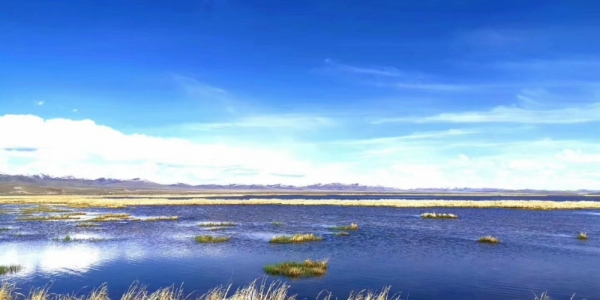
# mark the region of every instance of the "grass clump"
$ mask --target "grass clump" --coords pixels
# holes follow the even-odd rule
[[[22,266],[20,265],[1,265],[0,268],[0,275],[3,275],[16,273],[22,270]]]
[[[342,226],[332,227],[331,230],[348,231],[354,231],[359,229],[359,227],[357,223],[351,223],[351,224],[346,226]]]
[[[5,228],[0,228],[0,231],[7,231],[11,230],[11,228],[3,227]]]
[[[208,222],[206,223],[202,223],[198,225],[201,227],[227,227],[236,226],[236,223],[230,222]]]
[[[67,235],[66,237],[61,240],[64,242],[70,242],[74,240],[69,236],[71,235]]]
[[[588,238],[587,233],[583,232],[580,232],[578,236],[576,237],[580,240],[588,240]]]
[[[285,224],[282,222],[272,222],[272,225],[277,226],[281,226]]]
[[[321,276],[327,273],[328,265],[328,260],[320,261],[306,260],[303,262],[286,262],[275,264],[268,265],[263,268],[265,272],[270,275],[276,275],[285,276],[293,278],[306,277]]]
[[[133,218],[128,214],[122,213],[124,214],[109,214],[101,215],[91,219],[87,221],[89,222],[108,222],[123,221],[132,220]]]
[[[276,236],[270,239],[269,243],[296,243],[311,242],[322,241],[323,239],[322,237],[316,236],[313,234],[296,234],[292,236]]]
[[[350,236],[350,233],[345,231],[340,231],[342,232],[338,232],[334,233],[334,236]]]
[[[430,219],[457,219],[458,217],[458,216],[454,214],[444,213],[424,213],[420,216],[423,218]]]
[[[55,213],[70,212],[70,211],[65,209],[47,205],[39,205],[35,207],[30,207],[21,209],[21,213],[24,214],[29,215],[39,213]]]
[[[83,223],[81,224],[77,224],[76,227],[88,228],[99,227],[99,225],[97,224],[87,223]]]
[[[27,217],[18,219],[18,221],[53,221],[74,220],[80,220],[80,216],[70,215],[56,215],[52,216],[41,216]]]
[[[217,243],[226,242],[232,239],[230,238],[232,237],[222,237],[206,235],[201,235],[203,236],[197,236],[195,237],[195,241],[198,243]]]
[[[478,240],[478,242],[483,243],[494,244],[498,244],[502,242],[497,238],[492,236],[483,236],[485,237],[480,237]]]

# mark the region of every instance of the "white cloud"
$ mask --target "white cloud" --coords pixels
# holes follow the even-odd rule
[[[184,125],[185,129],[200,130],[213,130],[237,128],[279,128],[283,129],[287,128],[292,129],[299,129],[303,130],[331,126],[335,124],[334,120],[330,118],[317,116],[308,116],[293,114],[286,115],[271,115],[253,116],[230,122],[210,123],[201,123]]]
[[[478,130],[455,129],[415,133],[400,137],[316,143],[305,146],[301,144],[204,143],[178,138],[167,138],[136,134],[125,134],[110,127],[99,125],[90,120],[45,119],[30,115],[0,115],[0,172],[12,174],[28,174],[43,173],[58,176],[70,175],[87,178],[108,177],[126,179],[138,177],[162,183],[185,182],[195,184],[208,183],[271,184],[278,183],[299,185],[334,182],[392,186],[405,188],[428,187],[477,187],[563,189],[599,189],[600,176],[600,144],[573,140],[546,140],[494,142],[477,141],[471,138]]]
[[[44,105],[45,102],[43,101],[38,101],[37,104],[39,106]]]
[[[600,121],[600,103],[595,103],[584,106],[560,108],[561,109],[526,109],[518,107],[513,107],[499,106],[487,111],[477,111],[453,113],[443,113],[438,115],[423,117],[407,117],[380,119],[373,121],[372,124],[395,123],[512,123],[535,124],[566,124],[583,123]]]
[[[356,74],[363,75],[372,75],[393,77],[402,76],[406,74],[394,67],[361,67],[343,64],[334,61],[334,60],[327,58],[329,59],[325,59],[325,64],[330,68],[337,71]]]

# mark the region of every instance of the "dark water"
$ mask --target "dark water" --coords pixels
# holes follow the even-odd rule
[[[180,221],[100,223],[100,228],[78,228],[75,221],[35,222],[18,222],[15,215],[0,215],[0,228],[12,228],[0,233],[0,264],[18,263],[25,267],[22,272],[0,278],[18,284],[24,291],[51,283],[51,291],[57,293],[79,291],[84,293],[106,281],[113,298],[121,294],[134,280],[139,280],[151,289],[184,283],[185,292],[199,291],[203,293],[214,287],[231,283],[235,287],[245,285],[264,275],[263,268],[266,264],[290,260],[329,259],[329,272],[322,278],[287,280],[299,298],[314,298],[323,290],[328,290],[341,299],[346,297],[351,290],[378,289],[391,285],[393,291],[413,300],[426,299],[533,299],[533,295],[546,291],[555,299],[568,299],[576,292],[576,299],[600,299],[600,211],[534,211],[487,209],[435,209],[436,212],[450,212],[461,216],[458,220],[422,220],[419,215],[432,209],[290,206],[181,206],[177,207],[142,207],[122,209],[85,209],[91,213],[129,213],[135,216],[179,215]],[[268,244],[269,237],[286,233],[314,233],[324,236],[323,242],[303,244]],[[231,235],[231,242],[222,244],[196,244],[192,237],[203,234]],[[357,222],[361,228],[347,237],[332,236],[327,227]],[[208,231],[197,224],[208,221],[232,221],[239,225],[224,231]],[[495,235],[503,241],[501,245],[486,245],[475,242],[482,235]],[[54,240],[68,235],[81,240],[68,243]],[[574,237],[581,231],[587,232],[591,240],[581,241]],[[104,238],[104,241],[85,241],[90,238]],[[274,221],[285,222],[282,226],[272,225]]]

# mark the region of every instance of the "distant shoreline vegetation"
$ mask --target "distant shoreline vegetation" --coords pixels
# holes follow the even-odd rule
[[[410,208],[494,208],[536,210],[569,210],[600,209],[600,201],[563,201],[541,200],[400,200],[391,199],[373,200],[345,200],[323,199],[317,200],[313,199],[307,200],[259,199],[240,200],[236,199],[217,199],[218,195],[211,195],[209,199],[207,195],[194,195],[190,196],[176,195],[141,195],[124,197],[119,199],[112,199],[108,196],[72,196],[59,195],[55,196],[0,196],[0,204],[25,204],[58,205],[89,207],[117,207],[140,206],[176,206],[231,205],[265,205],[332,206],[381,207]]]

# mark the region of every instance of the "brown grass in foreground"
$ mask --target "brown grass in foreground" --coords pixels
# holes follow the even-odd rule
[[[328,199],[318,200],[294,200],[272,199],[233,200],[213,198],[209,199],[200,197],[193,199],[170,200],[165,198],[167,196],[135,197],[128,199],[107,199],[97,196],[61,196],[0,196],[0,204],[37,204],[52,205],[61,204],[69,206],[92,207],[117,207],[152,205],[157,206],[180,205],[287,205],[324,206],[353,206],[376,207],[421,208],[497,208],[516,209],[543,210],[566,210],[589,209],[600,209],[600,201],[555,201],[533,200],[484,200],[480,201],[468,200],[332,200]]]

